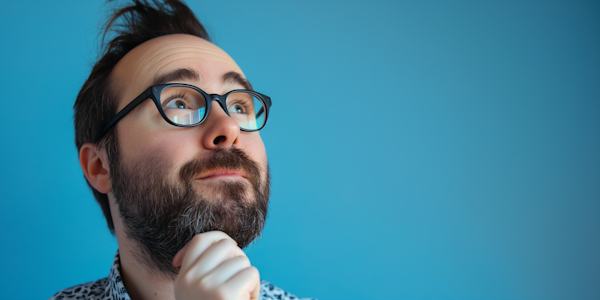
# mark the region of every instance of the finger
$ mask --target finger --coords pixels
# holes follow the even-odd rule
[[[183,258],[185,255],[190,244],[189,241],[182,249],[177,252],[172,261],[172,265],[175,267],[177,267],[181,266],[183,262]]]
[[[204,276],[203,282],[205,282],[207,286],[216,286],[221,285],[238,273],[243,270],[251,266],[250,261],[246,256],[239,256],[226,260],[210,271]]]
[[[180,250],[180,252],[184,252],[180,271],[184,272],[190,268],[203,252],[215,243],[221,240],[230,240],[237,244],[233,239],[226,234],[220,231],[212,231],[196,235],[185,247]],[[175,255],[179,254],[179,252]]]
[[[237,299],[258,299],[260,294],[260,276],[257,268],[251,266],[242,270],[233,276],[223,284],[224,289],[234,291],[238,297]]]
[[[227,239],[223,239],[215,243],[203,252],[195,262],[193,266],[188,269],[187,272],[196,277],[202,277],[223,262],[231,258],[238,256],[242,256],[246,257],[245,253],[231,240]]]
[[[257,282],[253,287],[253,290],[250,291],[250,299],[253,300],[257,300],[260,298],[260,294],[261,286],[260,278],[258,275]]]

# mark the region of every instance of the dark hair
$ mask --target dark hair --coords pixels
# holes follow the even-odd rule
[[[95,64],[88,79],[84,83],[75,101],[74,108],[75,141],[78,152],[84,143],[95,143],[106,150],[109,160],[117,153],[118,143],[115,126],[101,140],[99,134],[102,126],[117,113],[118,95],[114,84],[111,80],[111,73],[116,64],[132,49],[149,40],[157,37],[172,34],[189,34],[210,41],[209,35],[190,9],[182,1],[174,0],[157,1],[133,0],[127,5],[116,5],[107,19],[102,32],[100,59]],[[85,179],[91,189],[105,216],[109,230],[114,234],[114,226],[109,207],[107,195],[100,193]],[[107,44],[105,40],[111,36],[115,36]]]

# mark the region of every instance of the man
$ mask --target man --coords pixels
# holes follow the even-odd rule
[[[269,193],[269,178],[266,152],[258,130],[264,127],[268,118],[271,101],[268,96],[255,92],[239,67],[226,53],[211,43],[205,30],[186,5],[176,0],[170,0],[163,3],[135,0],[131,5],[117,9],[107,23],[104,36],[114,33],[115,37],[111,40],[80,91],[75,104],[75,130],[80,162],[85,177],[104,213],[109,229],[116,236],[119,248],[108,278],[77,286],[59,292],[50,299],[259,299],[292,299],[296,297],[264,281],[241,249],[259,236],[266,218]]]

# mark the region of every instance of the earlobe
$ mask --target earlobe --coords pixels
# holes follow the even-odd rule
[[[110,178],[107,156],[104,150],[98,148],[96,144],[86,143],[80,148],[79,157],[80,165],[85,176],[90,184],[99,192],[106,194],[112,191],[112,186]]]

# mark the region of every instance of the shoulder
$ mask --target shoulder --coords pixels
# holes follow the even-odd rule
[[[60,291],[50,298],[48,300],[78,299],[93,300],[99,300],[104,299],[109,296],[107,287],[109,284],[108,278],[104,278],[99,280],[71,287]]]
[[[276,286],[265,280],[261,280],[261,300],[272,300],[270,299],[279,300],[296,300],[298,299],[311,300],[311,298],[300,298]]]

